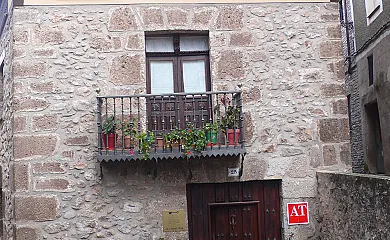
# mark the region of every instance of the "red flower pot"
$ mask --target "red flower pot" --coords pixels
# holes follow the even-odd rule
[[[228,129],[227,136],[228,134],[228,144],[231,145],[237,145],[239,144],[240,134],[240,129]]]
[[[107,136],[105,133],[102,133],[102,140],[104,147],[104,149],[110,150],[114,150],[115,148],[115,143],[118,137],[118,134],[113,133],[109,133]]]

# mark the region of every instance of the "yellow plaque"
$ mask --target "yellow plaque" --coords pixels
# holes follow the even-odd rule
[[[164,211],[162,212],[163,222],[163,232],[174,232],[185,231],[185,214],[184,210],[170,210],[168,211]]]

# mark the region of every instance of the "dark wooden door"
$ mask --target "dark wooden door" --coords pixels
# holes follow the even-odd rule
[[[223,239],[252,240],[281,240],[280,206],[279,191],[280,181],[250,181],[248,182],[220,183],[200,184],[188,184],[187,189],[189,237],[190,240],[218,240]]]
[[[215,203],[209,204],[210,211],[209,220],[210,218],[211,239],[215,240],[220,239],[231,239],[238,240],[255,239],[259,239],[259,211],[259,201],[249,201],[251,202],[223,203]]]

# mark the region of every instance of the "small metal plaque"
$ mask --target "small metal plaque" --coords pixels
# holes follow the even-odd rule
[[[228,168],[228,177],[238,177],[239,175],[239,168]]]
[[[184,210],[167,210],[169,211],[164,211],[162,212],[163,222],[163,232],[174,232],[185,231],[185,214]]]

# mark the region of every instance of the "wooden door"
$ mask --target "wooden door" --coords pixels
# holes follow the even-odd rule
[[[200,184],[187,184],[188,215],[190,240],[220,240],[224,239],[245,240],[281,240],[280,206],[279,191],[280,181],[250,181],[248,182],[220,183]]]
[[[247,240],[245,239],[259,239],[259,209],[259,201],[252,201],[250,202],[224,203],[215,203],[209,204],[210,211],[209,220],[210,218],[211,239],[215,240],[222,239]]]

